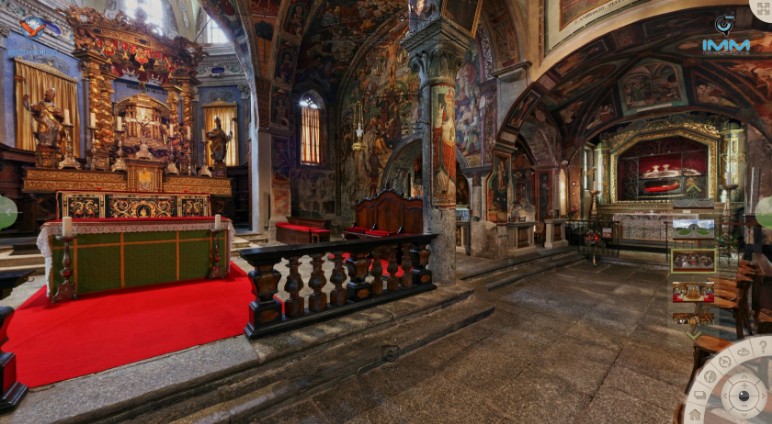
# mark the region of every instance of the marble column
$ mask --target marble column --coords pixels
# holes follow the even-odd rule
[[[424,173],[423,181],[424,231],[439,235],[431,244],[432,256],[430,266],[436,282],[449,283],[455,282],[455,226],[456,182],[458,177],[455,172],[456,167],[455,113],[455,77],[463,61],[464,55],[471,42],[471,38],[452,23],[442,18],[435,21],[408,35],[401,43],[409,53],[411,70],[418,73],[421,83],[419,96],[421,104],[422,152]]]

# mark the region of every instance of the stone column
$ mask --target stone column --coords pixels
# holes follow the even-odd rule
[[[723,142],[726,149],[725,153],[724,168],[724,179],[719,181],[719,186],[729,184],[735,184],[739,187],[731,191],[730,202],[737,202],[744,198],[745,192],[745,149],[746,139],[745,130],[734,124],[723,129],[720,133]]]
[[[409,33],[402,45],[410,53],[410,68],[418,73],[421,81],[420,95],[421,109],[420,124],[423,128],[422,152],[424,173],[423,181],[424,231],[440,235],[431,243],[432,257],[430,266],[436,282],[449,283],[455,282],[455,227],[456,179],[455,170],[456,164],[455,151],[456,147],[455,132],[455,77],[472,38],[442,17],[414,33]]]

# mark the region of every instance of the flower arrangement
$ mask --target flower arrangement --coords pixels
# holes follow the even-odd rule
[[[602,240],[599,233],[593,229],[589,229],[585,236],[585,245],[589,247],[604,247],[605,244],[603,238]]]

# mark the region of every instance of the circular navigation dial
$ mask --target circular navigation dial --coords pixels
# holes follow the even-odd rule
[[[722,404],[725,410],[738,418],[747,419],[757,416],[764,408],[767,399],[766,388],[761,380],[755,375],[748,373],[742,373],[731,376],[723,386],[721,396]]]
[[[756,367],[749,367],[742,364],[761,358],[772,357],[772,335],[747,337],[731,345],[706,362],[695,378],[688,395],[684,411],[684,424],[700,424],[706,422],[706,413],[713,415],[715,411],[709,408],[723,409],[729,414],[742,420],[751,420],[763,412],[769,396],[767,389],[762,380],[750,370]],[[712,393],[722,381],[720,406],[710,401]]]

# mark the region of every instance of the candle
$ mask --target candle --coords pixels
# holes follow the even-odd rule
[[[90,127],[95,128],[97,124],[96,118],[96,114],[93,112],[91,112],[90,115]]]
[[[39,132],[39,124],[37,120],[33,120],[33,132],[35,133]]]
[[[70,115],[70,111],[69,109],[65,109],[64,112],[64,117],[63,124],[65,125],[69,125],[71,124]]]
[[[116,122],[116,129],[120,131],[121,129],[122,131],[123,123],[123,118],[120,116],[118,116]]]
[[[191,132],[191,128],[192,127],[188,126],[186,127],[187,139],[191,139],[192,134]]]
[[[174,125],[175,124],[171,123],[169,125],[169,134],[173,134],[174,132]]]
[[[747,208],[746,209],[746,213],[753,214],[753,203],[755,180],[756,167],[753,167],[752,169],[750,186],[749,187],[749,203]]]
[[[220,214],[216,214],[214,218],[214,229],[216,230],[220,229],[221,225],[221,216]]]
[[[72,218],[69,216],[65,216],[62,220],[62,235],[65,237],[69,237],[73,235]]]

